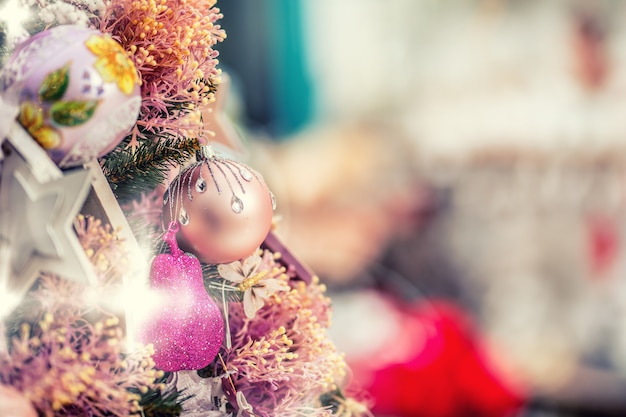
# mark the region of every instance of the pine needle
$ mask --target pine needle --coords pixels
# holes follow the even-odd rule
[[[137,197],[142,193],[151,191],[160,184],[164,183],[172,166],[183,164],[192,157],[201,148],[197,138],[184,139],[170,136],[162,137],[146,134],[146,139],[142,140],[134,152],[128,147],[129,137],[117,146],[114,150],[101,160],[103,171],[117,199],[122,203]]]

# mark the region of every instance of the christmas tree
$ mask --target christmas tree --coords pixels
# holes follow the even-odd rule
[[[218,67],[216,44],[226,38],[214,0],[105,0],[83,1],[44,0],[36,2],[8,3],[3,24],[3,59],[0,86],[2,161],[0,192],[0,312],[3,337],[0,346],[0,409],[13,415],[36,416],[296,416],[366,415],[368,410],[341,390],[347,372],[343,358],[326,335],[332,313],[324,285],[302,265],[273,234],[276,200],[259,173],[238,159],[237,146],[220,112],[227,79]]]

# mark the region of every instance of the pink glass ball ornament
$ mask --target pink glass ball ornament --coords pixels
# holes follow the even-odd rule
[[[198,259],[185,253],[179,249],[175,236],[180,226],[173,221],[169,226],[163,240],[169,244],[171,254],[157,255],[152,264],[150,276],[151,287],[163,294],[166,300],[159,310],[155,318],[151,319],[144,327],[141,338],[144,343],[153,343],[155,352],[153,358],[157,368],[168,372],[201,369],[210,364],[219,351],[224,338],[224,321],[220,310],[204,288],[202,268]]]
[[[191,165],[181,172],[169,186],[164,196],[163,225],[177,220],[181,225],[177,238],[179,244],[182,249],[192,253],[203,262],[212,264],[229,263],[249,256],[259,247],[271,229],[273,211],[276,206],[276,201],[260,174],[243,164],[233,160],[218,157],[208,145],[199,154],[198,162]]]
[[[133,63],[120,44],[107,35],[95,30],[72,25],[62,25],[40,32],[18,45],[6,63],[2,83],[5,90],[16,84],[20,90],[18,121],[47,152],[52,160],[62,168],[81,165],[109,152],[126,136],[137,121],[141,104],[140,77]]]
[[[37,417],[37,413],[31,402],[20,392],[10,386],[0,384],[0,409],[2,416],[11,417]]]

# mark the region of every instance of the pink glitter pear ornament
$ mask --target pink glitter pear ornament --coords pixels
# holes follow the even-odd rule
[[[171,222],[163,239],[170,246],[171,254],[160,254],[153,260],[150,277],[152,289],[163,291],[168,300],[160,310],[157,317],[146,325],[142,337],[144,343],[153,343],[155,351],[153,358],[157,368],[164,371],[195,370],[203,368],[212,361],[220,349],[224,336],[224,323],[221,312],[204,287],[201,265],[197,258],[185,254],[178,246],[175,237],[179,227],[178,223]]]

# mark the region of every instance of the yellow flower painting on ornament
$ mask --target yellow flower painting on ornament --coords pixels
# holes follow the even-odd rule
[[[61,134],[55,129],[44,122],[44,116],[42,108],[36,103],[29,101],[24,101],[21,105],[18,119],[21,124],[42,147],[47,150],[58,148],[62,142]]]
[[[94,66],[104,81],[116,83],[118,87],[124,94],[128,95],[132,93],[135,85],[140,83],[135,67],[132,61],[126,54],[123,48],[113,39],[109,36],[103,36],[93,35],[84,43],[92,53],[98,57]]]

